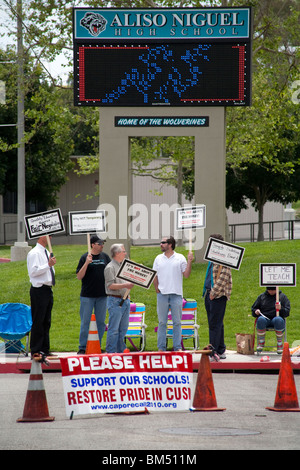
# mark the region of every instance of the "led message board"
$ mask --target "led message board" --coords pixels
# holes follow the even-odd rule
[[[148,10],[82,9],[74,9],[74,104],[81,106],[238,106],[251,105],[251,41],[250,8],[235,9],[167,10]]]

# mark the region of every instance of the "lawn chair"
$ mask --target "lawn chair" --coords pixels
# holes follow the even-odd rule
[[[129,341],[135,350],[141,352],[144,350],[146,343],[146,334],[145,329],[148,327],[145,323],[145,305],[141,303],[130,303],[130,312],[128,329],[126,334],[125,339]],[[139,346],[136,346],[132,340],[139,340]]]
[[[15,353],[21,353],[28,357],[29,347],[29,335],[32,325],[31,307],[20,303],[6,303],[0,305],[0,338],[5,340],[4,345],[0,345],[0,352]],[[26,347],[24,347],[20,340],[26,337]]]
[[[181,343],[182,345],[182,349],[199,349],[199,334],[198,332],[199,326],[197,323],[197,304],[196,300],[192,299],[183,299],[182,318],[181,322],[182,330],[182,339]],[[169,338],[173,338],[173,324],[172,319],[171,312],[170,310],[168,315],[167,330],[167,342]],[[192,338],[193,342],[193,346],[191,347],[184,346],[184,341]]]
[[[182,316],[181,324],[182,326],[182,342],[181,340],[182,349],[199,349],[199,326],[197,323],[197,304],[196,300],[192,299],[183,299]],[[170,310],[168,314],[167,330],[167,334],[166,338],[168,344],[168,339],[171,338],[173,339],[173,325],[172,318]],[[193,347],[184,347],[184,341],[189,339],[193,339]],[[154,331],[157,332],[158,328],[157,326]]]

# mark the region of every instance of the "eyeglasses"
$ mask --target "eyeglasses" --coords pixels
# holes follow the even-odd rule
[[[168,241],[161,241],[160,244],[168,244]]]

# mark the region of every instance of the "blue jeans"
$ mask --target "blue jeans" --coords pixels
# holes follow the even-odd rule
[[[285,322],[283,318],[279,316],[276,316],[272,319],[267,319],[261,316],[259,316],[257,320],[256,327],[260,330],[264,330],[267,328],[272,327],[277,331],[284,331],[285,329]]]
[[[181,340],[182,342],[182,331],[181,327],[182,311],[182,296],[175,294],[165,294],[157,293],[157,311],[159,323],[158,327],[157,342],[158,349],[164,351],[166,350],[166,336],[168,316],[169,308],[171,311],[173,326],[173,348],[175,351],[182,348]]]
[[[93,310],[96,318],[96,322],[97,326],[100,344],[106,328],[105,317],[106,319],[107,298],[106,296],[94,298],[80,296],[80,313],[81,323],[79,339],[79,350],[85,350],[87,342],[88,336],[91,317]]]
[[[224,296],[210,300],[208,292],[205,297],[205,306],[207,314],[209,329],[209,341],[211,345],[216,349],[217,354],[221,355],[226,351],[226,346],[224,340],[224,319],[227,301],[227,298]]]
[[[120,306],[121,299],[110,296],[108,296],[107,306],[109,315],[108,329],[107,333],[106,348],[106,353],[122,353],[126,349],[125,338],[128,329],[130,308],[130,300],[128,299],[125,300],[122,306]]]

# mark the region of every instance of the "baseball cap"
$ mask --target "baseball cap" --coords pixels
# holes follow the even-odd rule
[[[91,245],[94,244],[104,244],[105,242],[104,240],[95,235],[90,237],[90,241]]]

